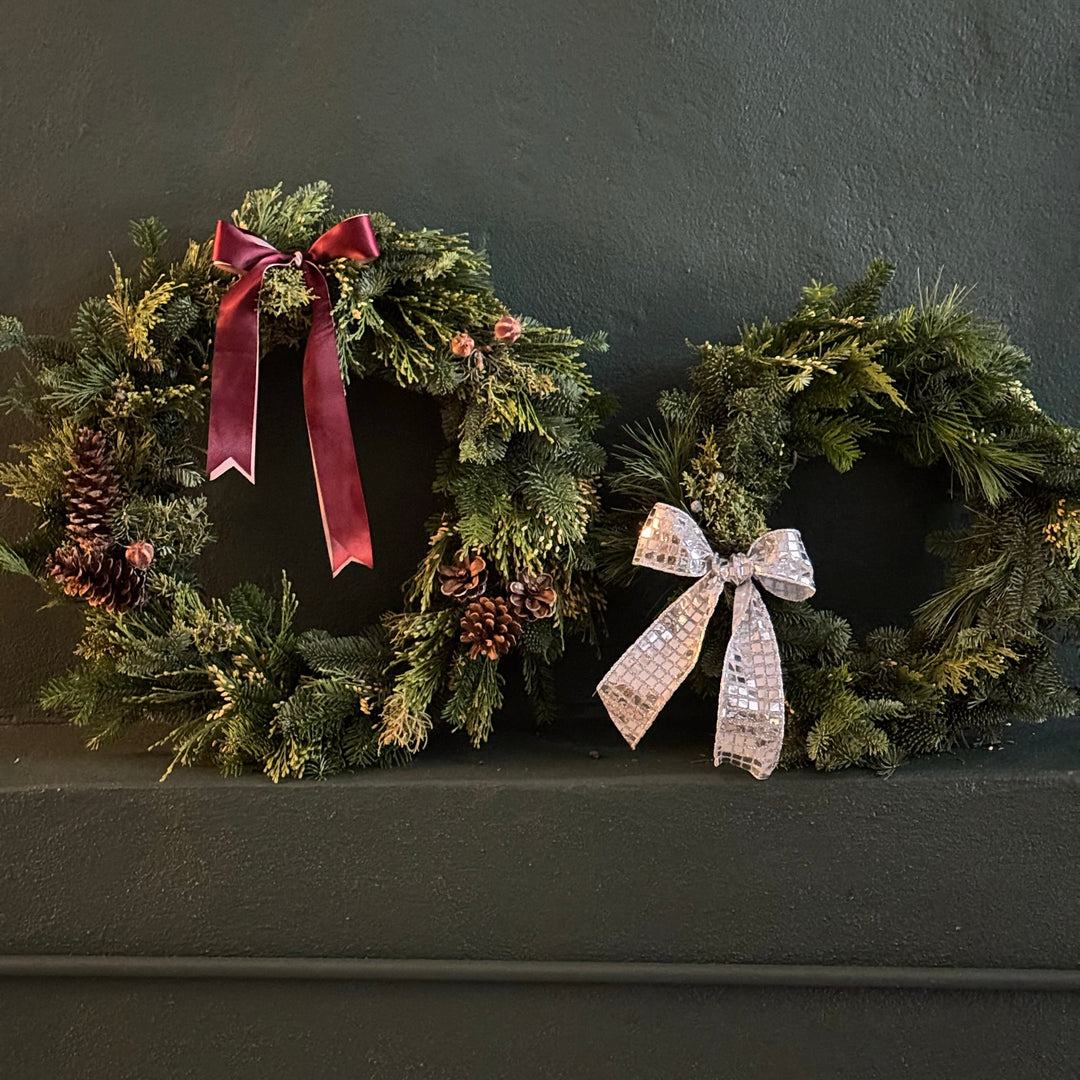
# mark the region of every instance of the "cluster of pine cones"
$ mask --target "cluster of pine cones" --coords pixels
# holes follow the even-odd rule
[[[485,596],[488,576],[486,561],[478,555],[439,566],[440,589],[443,595],[467,603],[461,622],[461,641],[470,645],[469,655],[473,659],[483,656],[492,661],[505,654],[516,644],[524,623],[552,616],[557,597],[551,574],[525,575],[509,584],[507,596]]]
[[[91,605],[116,614],[141,606],[148,600],[144,570],[153,559],[153,546],[145,541],[137,541],[124,550],[111,532],[110,517],[121,505],[123,497],[113,458],[102,433],[88,428],[79,428],[70,459],[71,467],[65,471],[68,541],[50,556],[48,562],[48,573],[61,584],[68,595],[81,597]]]

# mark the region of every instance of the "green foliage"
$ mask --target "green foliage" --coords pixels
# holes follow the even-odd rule
[[[22,555],[5,542],[0,541],[0,571],[27,576],[33,576],[31,569]]]
[[[913,306],[882,313],[880,299],[893,273],[890,263],[873,260],[862,279],[843,289],[811,282],[789,320],[746,327],[736,345],[701,345],[688,390],[667,391],[658,402],[664,426],[632,429],[610,484],[619,503],[603,523],[604,570],[614,581],[628,577],[637,531],[654,501],[674,503],[693,513],[718,553],[742,552],[767,526],[775,503],[799,459],[821,455],[840,473],[853,468],[869,445],[889,445],[918,467],[946,462],[969,511],[970,524],[955,534],[928,537],[928,544],[948,565],[946,585],[914,612],[911,627],[880,627],[859,643],[841,616],[767,596],[784,662],[788,709],[783,764],[831,769],[859,764],[889,771],[914,754],[938,751],[965,741],[998,739],[1007,722],[1070,714],[1078,703],[1056,663],[1056,640],[1080,638],[1080,434],[1042,414],[1022,381],[1030,363],[1002,329],[970,310],[964,290],[926,289]],[[711,625],[693,680],[699,689],[715,696],[728,637],[720,617]]]
[[[244,197],[240,207],[232,216],[234,224],[261,237],[280,250],[287,252],[306,248],[316,237],[333,223],[332,189],[326,181],[318,181],[301,187],[292,193],[284,196],[281,183],[271,188],[253,190]]]
[[[130,234],[132,242],[143,256],[140,266],[139,277],[141,282],[146,283],[157,279],[165,273],[166,267],[162,259],[169,232],[162,222],[155,217],[143,218],[130,222]]]
[[[443,718],[452,728],[465,730],[469,735],[474,746],[480,745],[490,734],[492,715],[502,704],[502,678],[498,673],[497,664],[489,660],[472,661],[462,654],[457,654],[450,682],[451,692],[443,710]]]
[[[26,342],[27,338],[22,325],[16,318],[9,316],[0,316],[0,351],[6,351],[17,348],[21,348]]]
[[[593,437],[612,407],[591,385],[581,354],[607,348],[602,333],[583,337],[521,316],[522,334],[513,342],[495,339],[494,326],[509,311],[494,293],[488,260],[461,236],[401,228],[383,215],[371,214],[382,255],[369,265],[339,259],[326,266],[345,382],[376,373],[438,400],[447,447],[437,463],[435,487],[446,506],[432,526],[430,552],[404,587],[405,607],[376,627],[347,638],[294,630],[295,601],[286,582],[279,599],[244,584],[223,601],[205,598],[197,587],[196,561],[214,534],[201,493],[204,427],[214,322],[229,276],[211,264],[212,241],[192,242],[170,262],[168,232],[155,217],[132,222],[131,237],[141,259],[134,275],[114,263],[110,292],[80,304],[69,339],[30,337],[16,319],[0,317],[0,348],[21,350],[25,362],[5,401],[37,422],[41,435],[0,468],[0,483],[38,511],[39,527],[20,543],[0,546],[0,569],[36,576],[49,588],[45,558],[64,540],[65,470],[80,425],[105,432],[125,496],[111,524],[119,544],[145,539],[154,545],[147,606],[118,617],[87,608],[78,667],[45,688],[42,704],[89,728],[94,746],[149,718],[166,726],[176,766],[209,759],[228,774],[254,762],[275,780],[403,761],[422,746],[436,717],[465,732],[476,745],[487,737],[503,694],[498,662],[470,660],[459,638],[461,610],[438,591],[438,565],[470,552],[487,559],[490,591],[526,573],[551,572],[559,597],[554,618],[526,635],[519,653],[541,714],[551,712],[551,664],[561,655],[568,631],[594,637],[603,597],[595,574],[595,540],[589,531],[606,456]],[[285,195],[280,186],[249,192],[232,220],[286,252],[301,250],[347,214],[334,210],[329,185],[319,182]],[[311,293],[295,266],[267,273],[260,292],[262,347],[303,343],[309,326]],[[449,345],[462,332],[477,343],[474,356],[457,357]]]

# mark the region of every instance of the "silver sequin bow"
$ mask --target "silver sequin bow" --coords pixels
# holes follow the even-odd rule
[[[713,763],[731,762],[761,780],[770,775],[778,760],[783,738],[785,703],[780,661],[774,628],[755,581],[778,597],[801,602],[814,594],[813,570],[798,530],[782,529],[763,533],[747,551],[725,560],[714,553],[696,522],[685,511],[660,502],[654,506],[639,537],[633,563],[698,580],[662,612],[607,673],[597,688],[610,716],[631,747],[636,746],[668,700],[696,664],[710,619],[728,580],[735,586],[732,632],[724,660]]]

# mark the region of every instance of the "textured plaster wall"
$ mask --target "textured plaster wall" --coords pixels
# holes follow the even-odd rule
[[[512,306],[554,322],[610,330],[612,351],[595,363],[596,380],[621,396],[625,420],[645,415],[658,390],[678,380],[688,358],[683,339],[728,339],[745,319],[784,314],[803,280],[848,278],[879,250],[901,263],[896,301],[909,299],[917,273],[976,284],[978,302],[1008,323],[1037,361],[1032,383],[1042,403],[1062,418],[1080,423],[1080,384],[1072,358],[1077,292],[1075,5],[1066,0],[937,3],[656,0],[451,2],[127,2],[19,4],[6,0],[0,127],[4,182],[0,205],[0,310],[20,314],[33,329],[63,329],[78,299],[105,284],[109,251],[123,252],[128,219],[157,212],[179,237],[207,235],[247,187],[327,177],[345,206],[380,208],[407,224],[468,231],[491,252],[502,294]],[[325,574],[292,360],[276,357],[267,369],[258,489],[223,481],[212,490],[222,539],[206,570],[214,585],[240,574],[272,582],[283,564],[297,581],[309,621],[345,630],[389,603],[420,551],[435,433],[431,404],[387,389],[358,387],[352,401],[382,565],[374,576],[352,570],[332,588]],[[825,596],[864,623],[899,614],[931,587],[935,569],[920,559],[920,536],[943,513],[934,478],[907,475],[885,459],[839,484],[819,472],[800,472],[787,511],[812,541]],[[0,582],[0,715],[22,715],[40,680],[65,664],[75,628],[70,613],[37,611],[41,595],[23,582]],[[603,662],[576,660],[565,683],[569,711],[583,706]],[[617,603],[612,654],[643,623],[647,602],[641,595]],[[886,544],[858,580],[842,560]],[[27,523],[16,507],[2,508],[0,529],[11,533]],[[5,418],[0,431],[5,446],[25,433]],[[909,555],[916,565],[907,578],[895,569]]]

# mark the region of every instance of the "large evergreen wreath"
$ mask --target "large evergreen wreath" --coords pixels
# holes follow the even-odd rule
[[[588,532],[605,455],[592,438],[605,409],[578,356],[584,350],[605,348],[602,334],[586,339],[512,315],[493,293],[487,260],[460,236],[401,229],[382,215],[371,215],[381,255],[367,266],[341,259],[326,266],[344,380],[378,374],[438,399],[448,448],[437,462],[435,488],[446,508],[431,524],[429,551],[405,589],[404,608],[351,638],[295,629],[296,600],[286,580],[278,598],[244,583],[224,599],[208,598],[198,584],[194,563],[213,536],[204,496],[205,420],[215,320],[229,277],[212,265],[211,242],[191,242],[177,262],[166,262],[166,229],[154,218],[134,222],[131,234],[143,258],[132,279],[115,263],[111,293],[82,302],[69,340],[28,335],[15,319],[0,320],[0,348],[20,348],[28,363],[6,399],[42,427],[41,435],[0,471],[9,494],[34,506],[39,524],[22,543],[0,545],[2,568],[35,577],[54,593],[78,597],[86,611],[79,666],[44,689],[43,705],[91,729],[94,747],[146,718],[165,724],[177,765],[210,759],[227,773],[256,762],[274,779],[397,761],[421,748],[437,716],[478,743],[487,737],[502,694],[498,660],[513,647],[540,712],[552,712],[551,668],[570,629],[591,635],[600,597]],[[283,197],[280,187],[250,192],[232,221],[283,250],[305,249],[315,236],[347,216],[332,209],[330,187],[320,182]],[[260,292],[263,346],[297,345],[306,337],[311,295],[297,266],[269,271]]]
[[[945,462],[965,500],[970,522],[965,529],[929,538],[931,549],[947,561],[947,585],[915,610],[911,625],[881,627],[858,642],[840,615],[767,596],[781,650],[788,707],[783,763],[830,769],[857,764],[889,768],[909,755],[946,749],[961,740],[997,738],[1006,722],[1072,714],[1078,701],[1063,679],[1056,656],[1061,640],[1080,638],[1080,433],[1044,415],[1022,381],[1030,362],[1000,327],[972,313],[961,290],[923,295],[916,306],[881,313],[880,298],[893,267],[876,259],[863,279],[844,290],[812,283],[789,320],[746,327],[737,345],[701,345],[688,390],[668,390],[659,401],[662,424],[636,427],[611,482],[623,502],[607,537],[605,566],[614,579],[627,576],[638,529],[655,501],[676,504],[694,515],[721,556],[743,550],[768,527],[799,523],[768,518],[799,459],[822,454],[841,473],[853,468],[867,444],[886,443],[918,467]],[[715,618],[696,668],[697,683],[715,697],[731,620]]]

